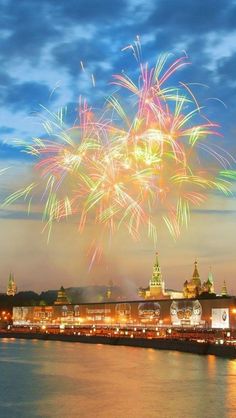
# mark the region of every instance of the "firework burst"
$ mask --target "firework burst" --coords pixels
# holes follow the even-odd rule
[[[185,55],[168,65],[169,56],[165,55],[159,58],[155,67],[149,68],[147,64],[138,63],[139,72],[136,82],[124,73],[113,76],[113,82],[118,88],[119,95],[109,97],[99,117],[88,105],[86,101],[80,100],[76,122],[72,127],[65,126],[65,112],[61,110],[54,114],[48,112],[43,124],[46,131],[46,137],[33,139],[31,144],[23,144],[24,151],[37,158],[35,168],[39,174],[37,183],[32,183],[12,194],[5,200],[4,205],[10,204],[21,197],[32,199],[38,188],[43,188],[42,199],[44,206],[43,218],[50,233],[53,222],[73,215],[78,218],[79,229],[81,233],[91,219],[112,235],[123,226],[134,239],[138,239],[145,226],[149,237],[156,243],[159,222],[163,221],[174,238],[178,237],[183,226],[187,226],[190,218],[191,208],[199,205],[207,198],[209,191],[215,189],[225,194],[230,194],[231,182],[236,179],[236,172],[230,167],[231,157],[225,152],[221,152],[218,145],[209,146],[208,138],[220,138],[219,126],[206,118],[194,95],[186,84],[181,83],[176,87],[171,86],[172,76],[182,67],[189,64]],[[132,49],[136,58],[141,58],[140,49],[138,44]]]

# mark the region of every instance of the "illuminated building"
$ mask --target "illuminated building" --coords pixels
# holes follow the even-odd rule
[[[115,288],[111,281],[107,288],[106,301],[102,303],[89,303],[71,304],[63,287],[59,290],[54,306],[30,306],[13,308],[13,325],[28,325],[50,327],[64,327],[91,326],[103,325],[107,328],[113,325],[128,325],[137,326],[142,325],[164,327],[169,326],[180,327],[184,326],[208,328],[236,329],[236,297],[229,297],[224,280],[221,296],[216,296],[214,292],[214,282],[211,270],[206,281],[202,283],[198,270],[197,261],[195,261],[192,278],[184,283],[184,298],[179,297],[183,293],[166,289],[163,279],[157,255],[153,268],[152,276],[148,287],[139,289],[139,295],[145,300],[110,300]]]
[[[86,304],[85,303],[74,305],[35,306],[17,307],[13,308],[13,325],[52,326],[90,326],[103,325],[106,327],[109,325],[134,325],[157,326],[163,327],[170,326],[191,326],[227,329],[229,328],[236,329],[236,297],[213,297],[201,299],[183,299],[173,300],[169,299],[119,302],[92,303]]]
[[[56,305],[65,305],[70,304],[70,302],[66,294],[66,292],[63,286],[61,286],[60,290],[58,292],[56,301],[53,303]]]
[[[153,267],[153,271],[152,276],[149,282],[149,286],[146,288],[139,288],[138,291],[139,296],[144,299],[169,299],[178,298],[176,299],[183,297],[183,296],[182,292],[177,291],[173,290],[165,289],[165,283],[162,277],[161,269],[159,263],[158,257],[158,253],[156,253],[156,260]]]
[[[215,293],[214,288],[214,281],[213,276],[211,270],[209,271],[211,272],[209,272],[207,281],[203,283],[202,288],[202,293],[205,292],[210,294],[214,294]]]
[[[145,288],[139,288],[138,293],[141,298],[149,300],[160,299],[180,299],[184,298],[188,299],[193,298],[197,298],[201,296],[207,297],[207,295],[211,295],[213,298],[215,294],[214,287],[214,280],[213,275],[211,269],[209,273],[207,280],[202,283],[200,277],[198,269],[198,264],[196,260],[194,263],[194,269],[192,277],[189,281],[187,279],[184,283],[182,292],[170,289],[166,289],[164,281],[162,278],[161,268],[158,260],[158,256],[156,253],[156,259],[155,263],[153,267],[153,271],[152,276],[149,282],[149,286]],[[225,283],[224,281],[224,285],[222,289],[221,296],[226,296],[228,295]]]
[[[17,292],[17,287],[15,282],[14,277],[12,273],[10,273],[8,281],[7,291],[7,295],[10,296],[14,296]]]
[[[113,283],[110,279],[108,286],[106,290],[106,295],[105,295],[107,300],[110,300],[111,299],[113,291],[112,293]]]
[[[158,257],[158,253],[156,253],[156,260],[153,267],[153,271],[152,276],[149,282],[149,286],[146,288],[139,288],[139,296],[140,296],[145,299],[158,299],[169,298],[169,297],[165,292],[165,284],[162,278],[161,268],[160,267]]]
[[[214,284],[212,272],[209,273],[208,278],[203,284],[201,283],[200,276],[198,270],[197,261],[195,261],[194,264],[194,269],[192,277],[189,281],[187,279],[184,283],[183,290],[183,294],[184,298],[196,298],[200,295],[204,293],[210,294],[214,294]]]
[[[195,261],[194,266],[194,270],[193,275],[190,281],[186,280],[184,284],[183,290],[183,294],[185,298],[193,298],[198,296],[201,292],[201,282],[197,266],[197,261]]]
[[[221,296],[228,296],[228,293],[225,280],[224,280],[221,293]]]

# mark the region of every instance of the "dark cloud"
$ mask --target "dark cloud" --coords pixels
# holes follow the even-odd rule
[[[3,35],[0,42],[0,54],[3,59],[7,57],[8,60],[24,58],[24,60],[34,62],[40,60],[43,48],[53,42],[62,42],[63,38],[71,29],[77,27],[83,29],[83,24],[108,25],[113,25],[114,17],[117,19],[125,16],[126,3],[125,0],[76,0],[52,2],[51,0],[23,0],[16,2],[13,0],[8,0],[2,6],[0,21],[0,32],[3,31]]]
[[[30,161],[30,159],[31,159],[29,155],[23,152],[20,152],[19,148],[15,147],[10,145],[5,142],[1,142],[5,140],[4,133],[3,135],[0,128],[0,161],[1,160],[17,159],[20,160],[26,160]]]
[[[17,84],[9,86],[4,98],[4,105],[7,106],[14,111],[34,111],[39,109],[39,104],[47,105],[49,101],[51,92],[49,88],[45,84],[41,84],[36,82],[26,82],[21,84]],[[52,97],[52,101],[56,99],[57,95],[55,92]]]
[[[5,98],[8,94],[8,90],[13,86],[16,81],[16,80],[7,74],[8,73],[1,70],[0,71],[0,105],[4,106],[5,104]]]
[[[91,23],[92,22],[103,23],[101,24],[108,23],[113,24],[116,19],[123,17],[125,17],[125,10],[128,2],[124,0],[71,0],[69,1],[65,0],[63,1],[57,2],[53,10],[55,18],[59,20],[68,21]]]
[[[175,1],[177,0],[160,0],[156,5],[155,9],[146,23],[157,30],[165,29],[168,37],[176,40],[177,42],[179,36],[195,35],[199,36],[214,31],[218,32],[222,30],[234,29],[235,25],[236,7],[234,2],[217,2],[214,0],[199,0],[195,1],[183,0]]]
[[[0,89],[5,87],[14,82],[14,79],[7,74],[7,72],[0,70]]]
[[[99,61],[103,61],[108,57],[108,53],[105,48],[102,44],[102,42],[99,43],[99,48],[95,47],[91,47],[91,41],[85,40],[78,41],[67,43],[63,43],[56,46],[52,51],[55,60],[55,64],[60,68],[64,67],[70,72],[73,77],[78,77],[78,75],[81,71],[80,61],[84,61],[83,62],[86,68],[88,62],[90,65]]]
[[[227,84],[231,84],[231,82],[235,83],[236,77],[236,52],[229,57],[228,57],[223,60],[220,60],[218,64],[217,71],[223,83],[227,82]]]
[[[234,1],[222,2],[200,0],[196,1],[182,0],[161,0],[151,3],[120,0],[62,0],[55,2],[51,0],[7,0],[1,2],[0,29],[2,33],[0,44],[1,67],[0,76],[0,104],[11,111],[37,111],[39,102],[47,106],[50,95],[49,83],[31,81],[29,71],[29,81],[23,83],[20,73],[12,78],[7,69],[13,69],[16,75],[17,64],[32,63],[35,71],[40,62],[40,75],[45,62],[43,80],[47,80],[47,71],[54,70],[61,78],[61,69],[66,70],[68,78],[64,83],[72,92],[72,100],[76,100],[79,94],[91,95],[91,81],[86,88],[86,83],[81,78],[80,60],[84,62],[88,74],[94,73],[97,87],[87,101],[93,105],[97,106],[97,96],[105,96],[113,90],[107,85],[112,79],[112,74],[125,70],[133,79],[137,73],[137,65],[130,51],[121,52],[122,47],[133,42],[138,33],[143,39],[150,38],[143,48],[143,60],[153,63],[160,52],[173,51],[176,57],[182,54],[177,48],[186,49],[193,66],[181,71],[181,76],[173,77],[173,84],[181,80],[187,82],[208,84],[209,90],[199,87],[192,87],[201,104],[205,104],[208,97],[217,97],[230,105],[235,104],[236,92],[234,85],[234,77],[236,66],[235,54],[220,61],[216,69],[210,67],[212,56],[208,48],[208,34],[221,35],[233,32],[236,18],[236,6]],[[224,119],[231,128],[234,122],[231,111],[225,112],[216,101],[211,103],[207,112],[211,119]],[[44,50],[49,54],[45,59]],[[58,96],[53,94],[54,101]],[[75,88],[76,79],[78,83]]]
[[[23,220],[27,219],[32,220],[40,220],[42,219],[42,215],[43,214],[39,213],[32,212],[28,214],[26,211],[20,211],[4,210],[6,211],[1,210],[0,215],[0,219]]]
[[[0,26],[1,30],[5,30],[7,34],[1,38],[0,45],[0,55],[2,56],[3,64],[8,64],[3,60],[5,59],[11,60],[16,58],[31,61],[39,60],[42,48],[57,37],[59,33],[59,31],[55,25],[53,25],[53,17],[50,11],[51,9],[50,2],[34,0],[34,2],[27,0],[22,0],[16,3],[14,0],[5,1],[5,6],[2,7],[0,21]]]

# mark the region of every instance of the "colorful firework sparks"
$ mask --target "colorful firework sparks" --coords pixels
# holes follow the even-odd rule
[[[160,219],[164,222],[173,237],[178,237],[182,226],[188,226],[191,208],[200,205],[207,197],[210,190],[217,190],[227,195],[231,193],[231,182],[236,179],[236,173],[230,165],[235,162],[230,155],[219,148],[218,144],[209,145],[213,138],[221,139],[218,130],[219,126],[206,118],[189,86],[181,82],[176,88],[170,85],[173,74],[188,63],[186,55],[168,65],[169,55],[159,57],[155,67],[151,68],[146,64],[138,63],[139,72],[136,82],[125,74],[115,75],[113,81],[121,98],[115,95],[108,98],[104,107],[98,116],[88,105],[86,101],[80,99],[77,119],[74,125],[68,128],[65,122],[65,109],[53,114],[44,109],[47,115],[43,123],[47,136],[43,138],[34,138],[31,144],[23,144],[24,151],[36,157],[35,169],[40,173],[38,182],[28,185],[9,196],[3,204],[9,204],[20,198],[29,198],[30,202],[39,189],[43,187],[42,200],[44,204],[43,218],[50,233],[53,222],[73,215],[78,217],[79,230],[82,232],[91,219],[112,235],[123,225],[134,239],[138,239],[145,226],[149,237],[156,243]],[[140,60],[141,52],[138,41],[136,47],[130,46],[136,59]],[[100,252],[97,245],[96,253]]]

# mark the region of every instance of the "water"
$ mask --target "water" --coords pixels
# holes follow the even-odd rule
[[[236,418],[236,361],[217,358],[213,356],[201,356],[182,353],[127,347],[121,347],[47,341],[12,340],[2,339],[0,343],[0,418],[26,418],[45,417],[68,418],[72,417],[89,418],[211,418]]]

